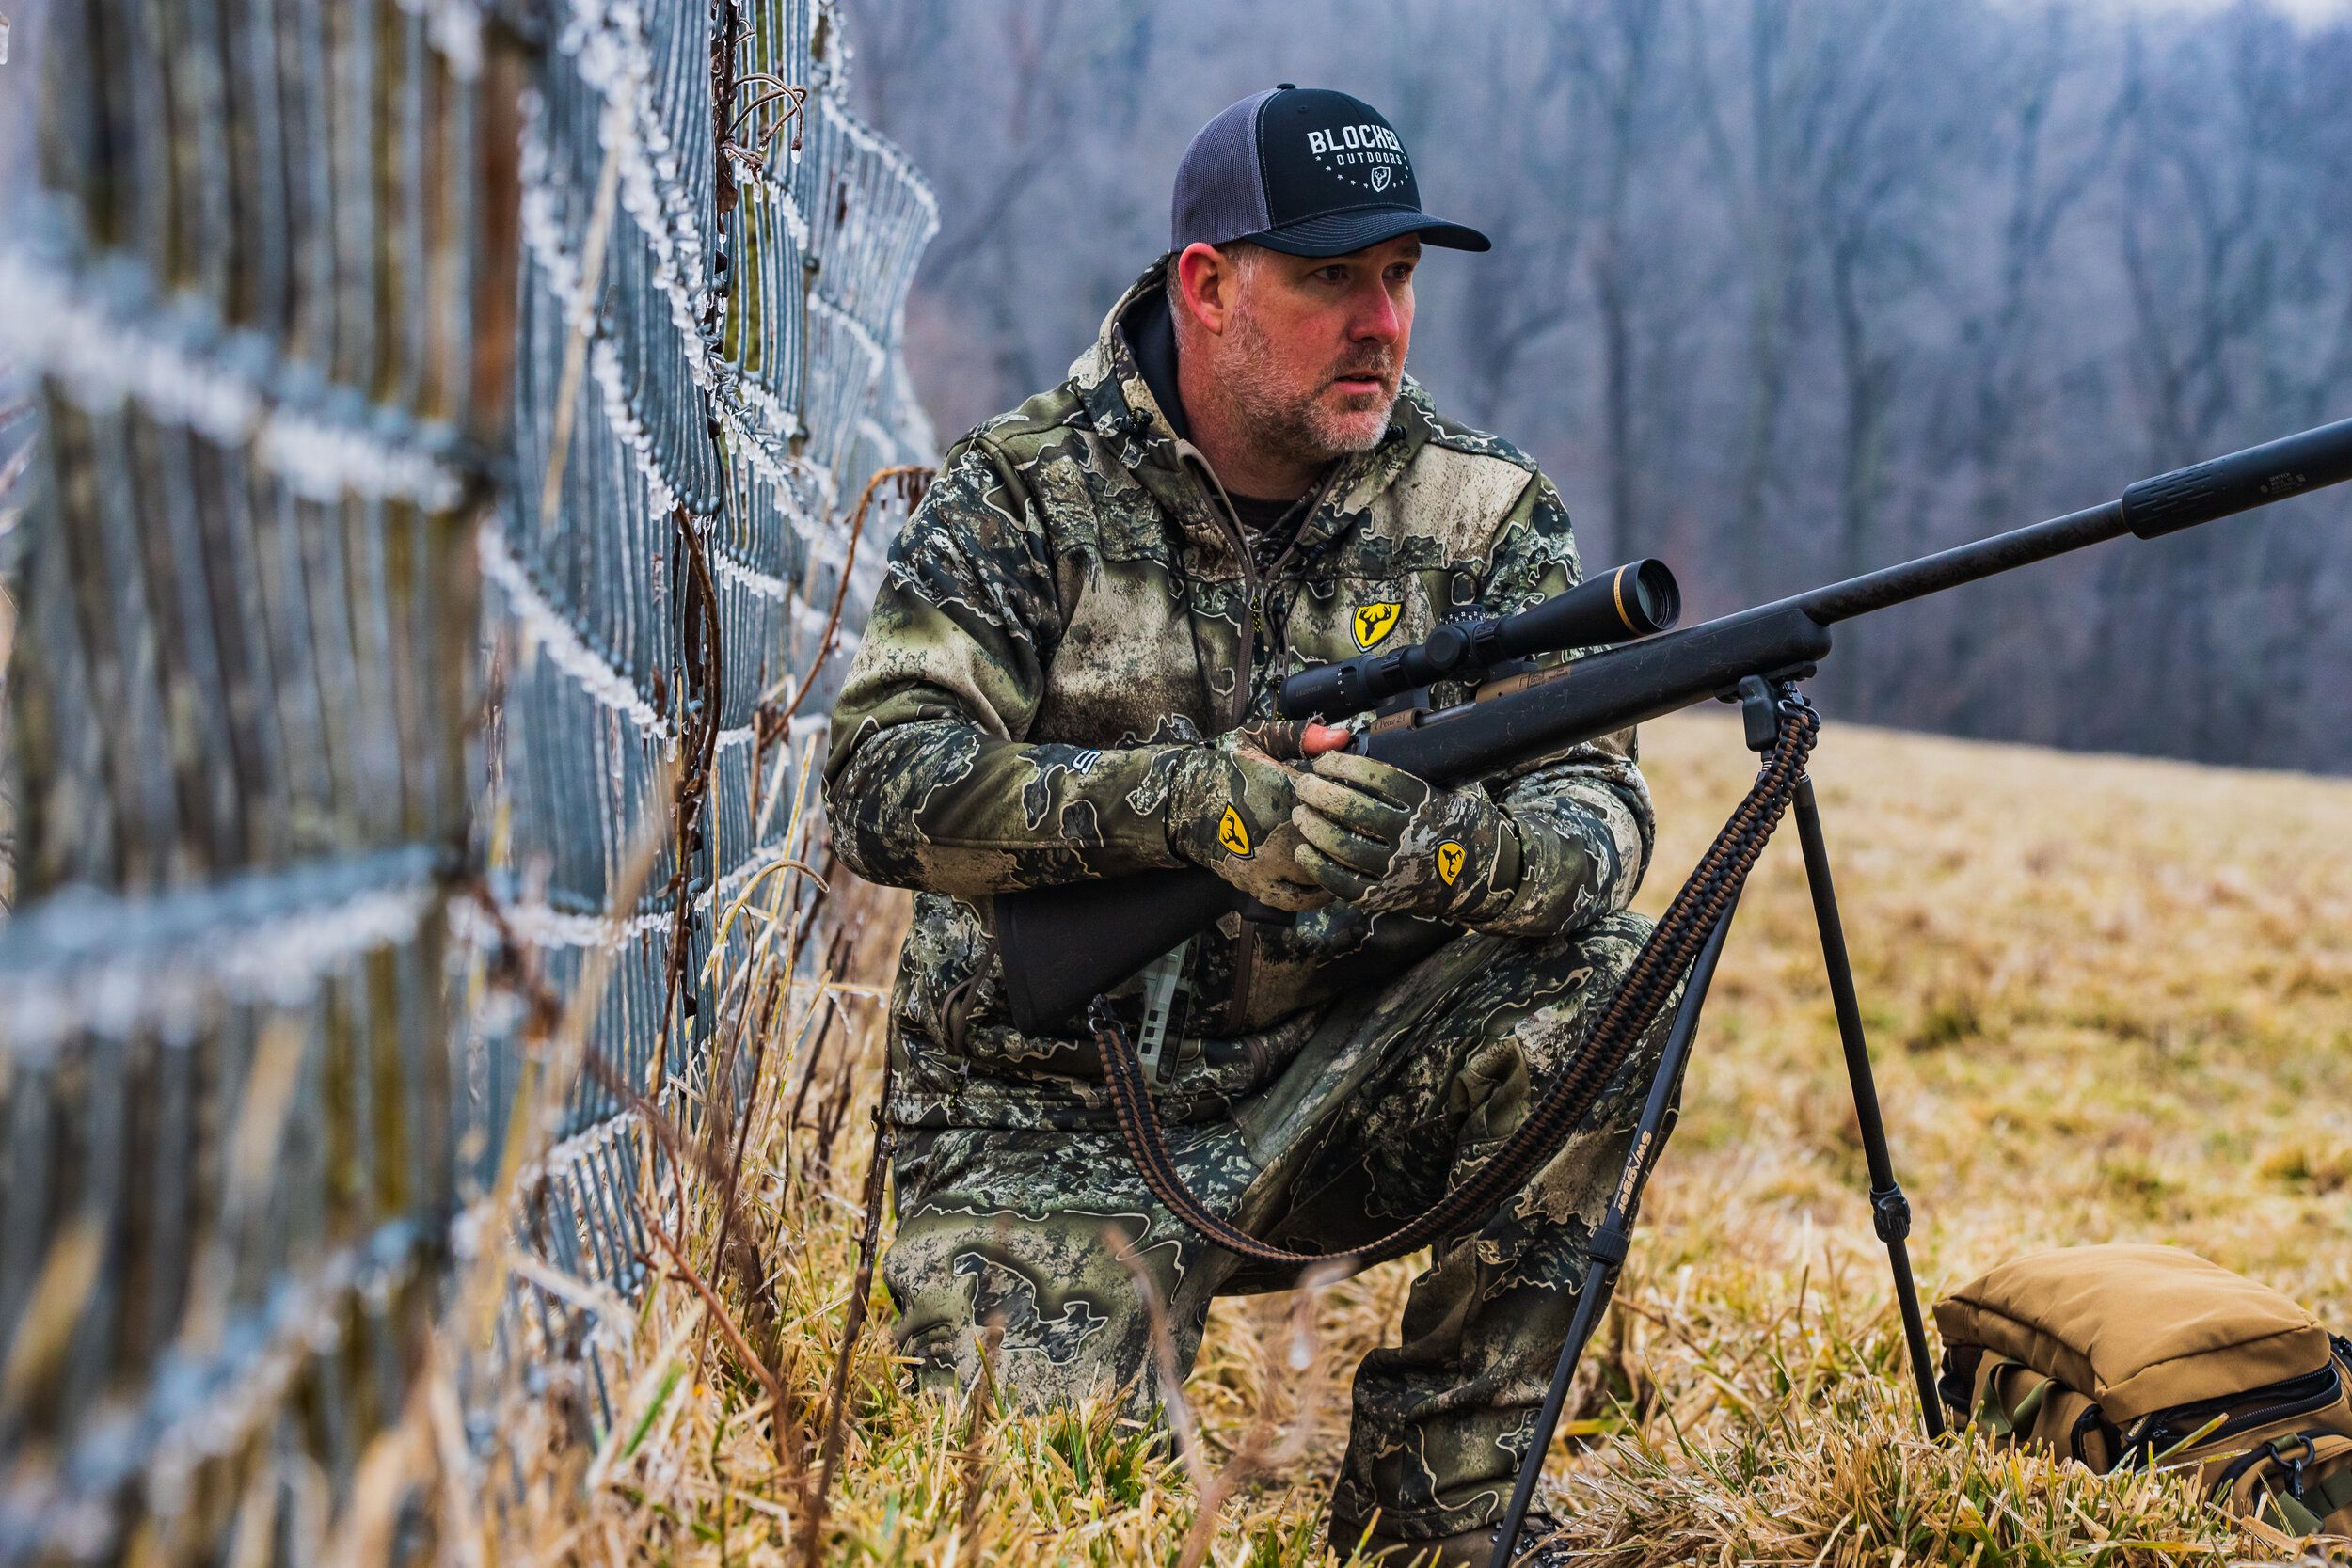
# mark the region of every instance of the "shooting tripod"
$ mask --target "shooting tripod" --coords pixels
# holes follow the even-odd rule
[[[1576,1308],[1488,1566],[1507,1568],[1578,1365],[1628,1255],[1642,1183],[1662,1148],[1708,990],[1737,911],[1737,895],[1720,912],[1693,963],[1651,1084],[1633,1142],[1602,1224],[1593,1236]],[[1931,1439],[1945,1431],[1907,1248],[1912,1211],[1894,1176],[1815,796],[1809,775],[1798,780],[1792,804],[1867,1168],[1874,1230],[1885,1245],[1926,1431]],[[1795,679],[1747,676],[1738,686],[1748,749],[1761,754],[1779,738],[1782,703],[1795,700]]]

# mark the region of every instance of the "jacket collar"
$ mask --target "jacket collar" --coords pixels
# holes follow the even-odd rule
[[[1212,509],[1208,490],[1186,464],[1178,431],[1153,392],[1121,323],[1146,294],[1163,292],[1167,254],[1163,254],[1120,295],[1103,321],[1095,343],[1070,367],[1071,387],[1097,431],[1112,442],[1116,458],[1192,538],[1217,558],[1230,557],[1231,541]],[[1336,471],[1328,476],[1319,503],[1301,527],[1295,550],[1302,555],[1352,528],[1435,432],[1435,413],[1420,385],[1407,374],[1381,441],[1370,451],[1343,457]]]

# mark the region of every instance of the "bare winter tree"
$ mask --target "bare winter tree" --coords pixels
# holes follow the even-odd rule
[[[940,183],[946,224],[913,309],[914,368],[942,429],[958,431],[1057,378],[1115,295],[1165,245],[1168,181],[1192,130],[1225,103],[1281,79],[1346,87],[1383,106],[1406,136],[1432,203],[1470,214],[1499,241],[1489,256],[1432,255],[1411,364],[1449,410],[1527,446],[1563,486],[1594,565],[1642,552],[1668,555],[1702,614],[2096,501],[2144,473],[2352,412],[2352,19],[2298,22],[2257,0],[2196,11],[2113,0],[1378,0],[1148,7],[1050,0],[849,0],[867,107]],[[1860,718],[1974,734],[2310,768],[2352,769],[2352,505],[2327,494],[2212,528],[2007,578],[1843,630],[1824,700]]]

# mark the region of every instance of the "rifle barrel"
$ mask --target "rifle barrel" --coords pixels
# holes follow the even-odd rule
[[[1779,603],[1796,606],[1825,626],[2118,537],[2129,530],[2122,501],[2112,500],[2050,520],[2026,526],[1816,589]]]
[[[2120,499],[1828,585],[1762,608],[1772,610],[1797,606],[1825,626],[2125,534],[2150,539],[2352,479],[2352,420],[2344,420],[2137,482]]]

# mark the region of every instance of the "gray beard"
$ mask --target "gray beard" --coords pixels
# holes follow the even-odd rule
[[[1380,420],[1361,437],[1343,432],[1318,404],[1319,391],[1301,399],[1287,398],[1247,372],[1224,377],[1219,390],[1254,442],[1268,452],[1291,461],[1319,465],[1346,454],[1368,451],[1377,445],[1396,400],[1393,394],[1378,408]],[[1253,368],[1271,359],[1272,342],[1251,315],[1245,310],[1235,319],[1235,362]]]

